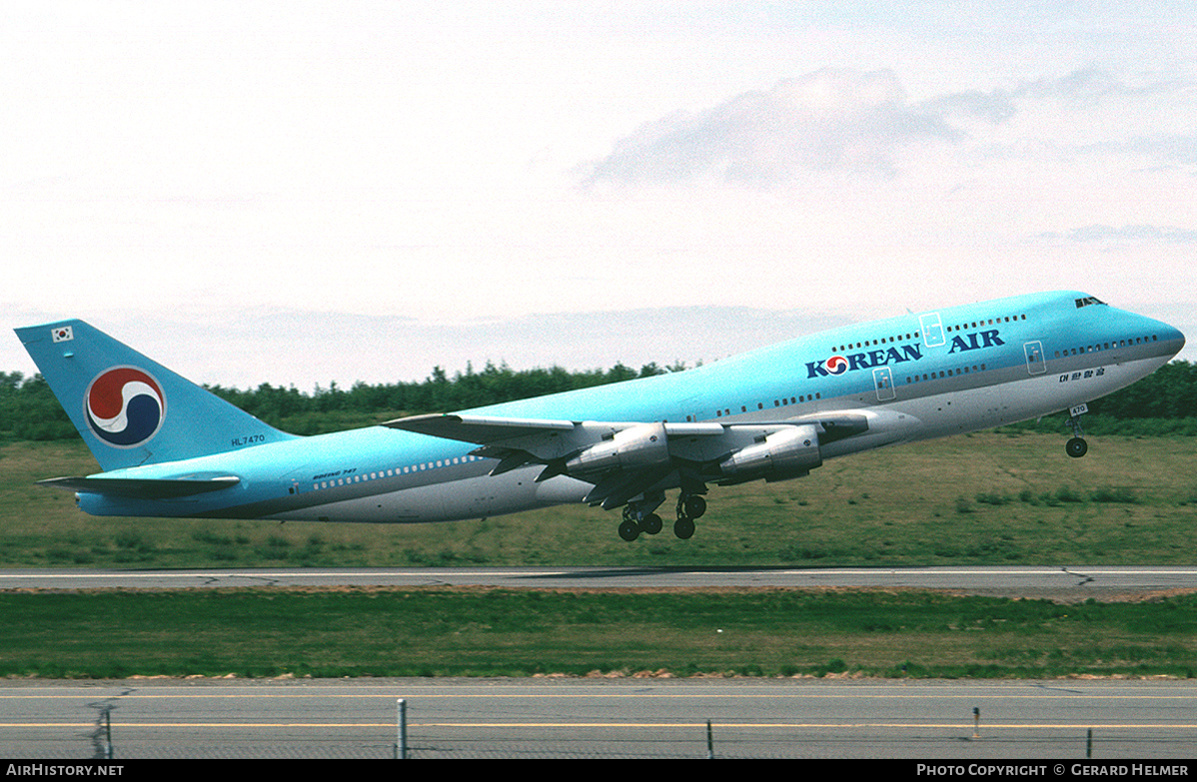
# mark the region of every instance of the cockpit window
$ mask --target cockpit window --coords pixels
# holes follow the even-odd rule
[[[1094,297],[1089,296],[1075,299],[1075,304],[1078,309],[1091,305],[1103,305],[1106,303]]]

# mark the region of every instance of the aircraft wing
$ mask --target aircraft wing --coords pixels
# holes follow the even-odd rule
[[[555,432],[571,432],[580,423],[569,421],[534,419],[519,419],[461,415],[457,414],[432,414],[403,418],[385,422],[383,426],[449,439],[481,444],[524,436],[550,436]]]
[[[641,422],[597,422],[539,419],[522,419],[454,414],[431,414],[396,419],[382,423],[386,427],[486,446],[499,446],[524,449],[542,459],[559,458],[570,450],[588,446],[631,428],[658,425]],[[671,438],[720,438],[735,433],[737,442],[745,435],[764,436],[789,427],[817,424],[835,440],[868,430],[868,414],[845,411],[812,417],[761,423],[719,423],[715,422],[679,423],[662,422],[664,433]]]
[[[862,412],[845,411],[809,418],[747,423],[689,422],[599,422],[503,418],[456,414],[418,416],[387,421],[383,426],[480,445],[472,454],[499,460],[491,474],[495,475],[531,464],[545,465],[537,481],[565,474],[596,485],[585,500],[613,508],[644,492],[669,484],[737,483],[760,478],[779,480],[804,475],[821,464],[820,445],[869,431],[869,416]]]
[[[623,425],[547,419],[520,419],[452,414],[434,414],[403,418],[385,422],[383,426],[482,446],[472,454],[501,460],[490,474],[497,475],[530,463],[549,464],[563,459],[608,436],[612,436]],[[542,473],[541,481],[551,476]]]
[[[220,490],[237,485],[240,481],[239,477],[231,475],[204,476],[164,479],[109,477],[98,475],[86,477],[62,477],[39,481],[38,485],[81,492],[140,499],[171,499]]]

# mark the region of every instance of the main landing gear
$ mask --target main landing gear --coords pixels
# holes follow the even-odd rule
[[[641,533],[652,535],[658,534],[663,528],[662,518],[653,511],[666,500],[663,493],[640,500],[631,502],[623,507],[622,518],[618,528],[619,537],[628,542],[635,541]]]
[[[1082,404],[1070,409],[1070,417],[1067,422],[1074,436],[1066,442],[1066,453],[1073,458],[1079,458],[1086,455],[1088,447],[1084,438],[1084,434],[1080,419],[1083,414],[1088,412],[1087,405]]]
[[[653,512],[664,500],[663,496],[656,500],[649,500],[628,503],[623,510],[623,516],[618,528],[619,535],[624,541],[631,542],[636,540],[641,533],[655,535],[663,530],[663,521],[657,513]],[[688,494],[683,492],[679,497],[677,507],[677,519],[674,524],[674,533],[677,538],[685,540],[691,538],[695,531],[694,521],[705,513],[707,505],[704,498],[697,494]]]
[[[694,520],[700,517],[705,513],[707,506],[705,499],[699,494],[688,494],[684,492],[679,495],[676,512],[676,520],[674,526],[675,535],[680,539],[688,539],[693,536],[695,529]]]

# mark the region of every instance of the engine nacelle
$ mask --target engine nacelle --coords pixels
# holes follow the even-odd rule
[[[670,460],[668,439],[662,422],[634,426],[615,433],[612,438],[589,447],[567,461],[565,466],[568,473],[574,475],[595,473],[617,468],[628,470],[667,464]]]
[[[815,425],[802,425],[784,429],[769,435],[761,442],[739,449],[719,464],[721,473],[732,482],[738,482],[764,478],[769,481],[784,480],[803,476],[822,464],[818,432]]]

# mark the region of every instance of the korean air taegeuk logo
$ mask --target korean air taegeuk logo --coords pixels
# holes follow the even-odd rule
[[[98,375],[89,385],[84,398],[85,416],[92,432],[103,441],[115,447],[127,448],[141,445],[153,437],[161,426],[165,416],[166,400],[158,382],[147,373],[134,367],[112,367]]]

